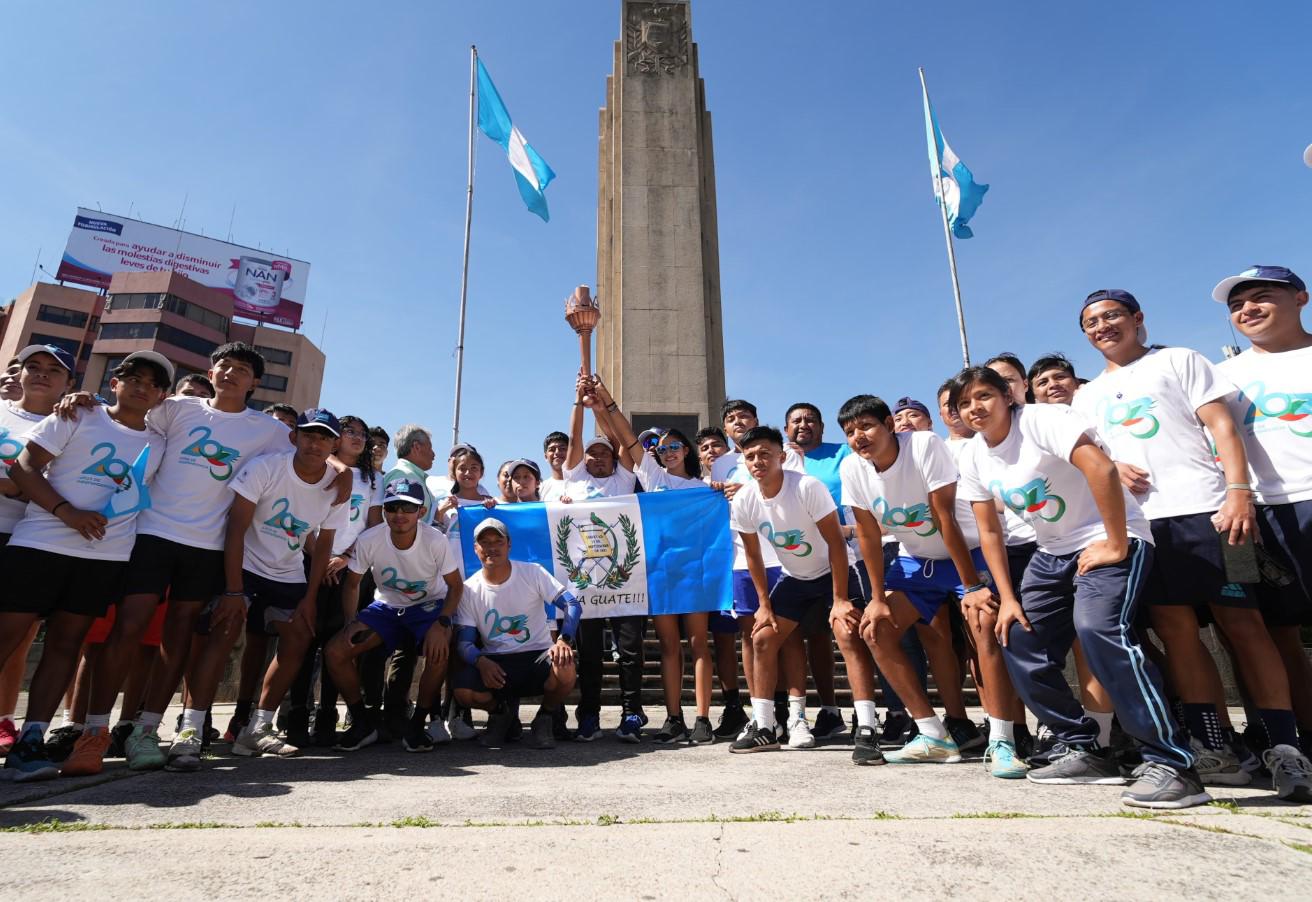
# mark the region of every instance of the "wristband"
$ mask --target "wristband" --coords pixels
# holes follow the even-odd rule
[[[60,500],[55,506],[50,509],[49,513],[53,516],[61,506],[69,504],[68,500]]]
[[[241,597],[245,598],[247,594],[243,591],[226,591],[222,593],[220,597]]]
[[[1227,491],[1231,490],[1252,491],[1251,483],[1227,483],[1225,487]]]
[[[613,401],[606,406],[606,410],[613,412],[618,410],[618,405]]]
[[[965,588],[964,594],[969,594],[976,591],[989,588],[989,584],[984,582],[980,582]]]

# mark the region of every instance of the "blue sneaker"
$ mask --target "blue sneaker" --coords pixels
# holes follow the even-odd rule
[[[631,713],[624,716],[618,729],[616,735],[620,741],[630,743],[639,743],[641,739],[640,731],[643,725],[643,718],[641,714]]]
[[[59,774],[59,767],[46,755],[42,732],[35,729],[24,729],[16,744],[11,748],[5,760],[4,770],[12,772],[14,782],[23,782],[53,779]]]
[[[991,740],[988,744],[984,757],[984,761],[992,776],[1005,779],[1017,779],[1024,778],[1028,769],[1024,762],[1018,756],[1013,742],[1006,740]]]
[[[578,742],[592,742],[602,735],[599,715],[592,714],[578,717],[578,727],[574,735],[574,740]]]

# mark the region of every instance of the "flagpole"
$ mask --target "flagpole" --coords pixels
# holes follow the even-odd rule
[[[963,359],[963,367],[970,367],[970,360],[967,336],[957,270],[953,240],[948,218],[942,178],[941,149],[934,147],[936,192],[940,207],[951,277]],[[918,68],[927,115],[930,108],[926,83],[923,68]],[[933,130],[927,121],[927,129]]]
[[[458,332],[456,351],[456,369],[452,445],[459,444],[463,365],[468,279],[469,258],[474,180],[475,128],[476,104],[476,71],[477,53],[476,46],[470,45],[470,86],[467,167],[467,192]]]

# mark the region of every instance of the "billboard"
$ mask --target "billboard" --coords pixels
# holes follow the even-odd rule
[[[79,208],[56,276],[58,280],[107,289],[113,273],[127,271],[174,271],[232,297],[237,315],[294,328],[300,328],[310,263],[120,216]]]

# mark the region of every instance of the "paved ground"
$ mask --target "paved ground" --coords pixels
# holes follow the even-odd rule
[[[762,883],[781,884],[793,898],[887,895],[891,879],[906,896],[908,875],[926,875],[910,896],[942,897],[995,892],[1022,899],[1079,893],[1114,899],[1182,896],[1261,898],[1301,896],[1312,877],[1312,808],[1279,804],[1265,788],[1214,789],[1219,804],[1182,814],[1146,817],[1121,808],[1115,787],[1046,787],[989,778],[978,761],[952,766],[856,768],[849,764],[850,746],[730,757],[723,745],[695,748],[621,745],[609,736],[592,745],[566,744],[548,753],[516,748],[491,753],[472,743],[456,743],[426,755],[409,755],[393,744],[348,755],[324,752],[288,760],[216,758],[200,775],[132,774],[116,761],[99,777],[32,785],[0,784],[0,855],[9,884],[23,887],[24,900],[94,892],[132,880],[134,895],[222,899],[266,896],[268,890],[371,898],[424,887],[475,897],[739,897],[759,893]]]

